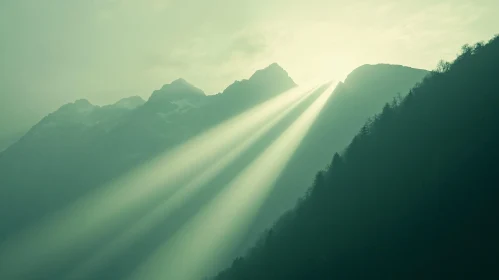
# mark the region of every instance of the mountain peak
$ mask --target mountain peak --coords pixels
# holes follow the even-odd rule
[[[280,71],[282,71],[287,72],[276,62],[275,62],[271,64],[263,69],[263,70],[268,69],[272,69]]]
[[[191,84],[184,79],[183,78],[179,78],[168,84],[163,85],[161,89],[154,91],[148,101],[149,102],[153,102],[161,100],[166,100],[168,101],[184,99],[190,99],[204,97],[205,93],[200,89]]]
[[[30,131],[39,131],[40,127],[52,126],[60,124],[64,124],[82,122],[90,115],[96,110],[100,108],[99,106],[91,104],[87,99],[78,99],[73,102],[62,105],[60,108],[44,117],[40,122],[33,127]]]
[[[272,63],[266,67],[257,71],[248,79],[236,81],[227,87],[220,95],[231,96],[248,97],[257,100],[263,100],[281,93],[296,86],[296,84],[290,77],[286,71],[277,63]]]
[[[170,84],[185,85],[192,86],[192,84],[191,84],[184,79],[183,78],[179,78],[175,80]]]
[[[71,103],[68,103],[60,107],[56,112],[87,112],[99,106],[97,106],[92,104],[86,99],[78,99]]]
[[[413,68],[405,66],[400,65],[386,64],[366,64],[358,67],[353,70],[345,79],[344,84],[350,86],[357,86],[364,85],[368,83],[376,83],[380,79],[388,77],[391,77],[399,82],[403,82],[407,80],[412,81],[414,75],[418,75],[422,78],[429,72],[426,70]]]
[[[140,106],[145,103],[145,100],[143,99],[139,96],[133,96],[125,98],[124,98],[111,105],[118,108],[129,109],[134,109],[139,106]]]
[[[161,90],[166,90],[170,89],[173,87],[177,89],[187,89],[187,88],[191,89],[195,89],[202,92],[202,91],[193,85],[183,78],[178,78],[170,83],[162,86]]]
[[[268,82],[269,81],[274,80],[290,83],[294,85],[296,85],[293,80],[289,77],[288,73],[278,64],[277,63],[273,63],[268,66],[262,69],[258,70],[251,76],[249,80]]]
[[[75,101],[72,103],[77,106],[94,106],[86,99],[79,99]]]

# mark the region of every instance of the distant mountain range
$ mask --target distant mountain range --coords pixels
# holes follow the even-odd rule
[[[7,236],[14,235],[21,229],[66,206],[107,182],[136,168],[144,162],[233,117],[296,86],[285,70],[276,63],[256,72],[248,79],[234,82],[219,94],[208,96],[201,90],[181,78],[153,92],[147,102],[138,97],[131,97],[106,106],[97,106],[84,99],[67,104],[45,117],[18,141],[0,154],[0,244]],[[296,201],[313,181],[317,171],[326,167],[334,153],[342,151],[364,124],[366,119],[380,112],[384,105],[398,96],[404,97],[412,87],[427,75],[428,71],[401,66],[380,64],[362,66],[353,71],[336,89],[275,185],[273,192],[241,244],[229,254],[221,256],[208,273],[213,273],[229,264],[230,260],[246,251],[269,226],[283,213],[295,205]],[[220,180],[213,183],[213,187],[186,205],[172,218],[165,221],[143,241],[126,251],[115,260],[109,260],[110,264],[94,274],[90,279],[122,279],[142,261],[152,249],[169,238],[171,231],[181,226],[199,205],[214,196],[219,184],[227,178],[233,178],[240,170],[235,165],[225,171]],[[240,160],[240,167],[247,163],[276,137],[305,110],[312,100],[299,107],[268,137],[264,139]],[[69,267],[58,267],[42,275],[33,275],[31,279],[57,279]],[[90,252],[98,248],[87,248]],[[75,261],[82,256],[74,256]]]

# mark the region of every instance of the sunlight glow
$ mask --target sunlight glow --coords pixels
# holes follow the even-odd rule
[[[248,138],[259,128],[307,93],[305,89],[297,87],[279,95],[205,132],[182,145],[153,160],[128,174],[113,181],[79,200],[66,209],[60,211],[0,245],[0,279],[12,279],[54,263],[63,263],[76,252],[88,246],[93,246],[103,236],[130,222],[129,215],[144,206],[145,202],[152,197],[160,195],[166,197],[174,193],[176,186],[211,165],[214,161],[230,151],[240,142]]]
[[[134,280],[145,279],[167,279],[186,280],[201,279],[216,262],[217,255],[224,255],[239,239],[244,234],[271,190],[275,182],[298,147],[333,91],[334,86],[329,86],[311,106],[276,140],[267,148],[220,193],[179,231],[161,247],[155,253],[137,272],[133,277]]]

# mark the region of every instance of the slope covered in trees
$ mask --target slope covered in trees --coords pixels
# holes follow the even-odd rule
[[[499,36],[487,43],[463,47],[463,52],[452,64],[441,63],[438,69],[413,88],[405,98],[386,105],[382,112],[365,125],[343,153],[335,155],[329,167],[318,173],[314,184],[293,210],[288,212],[269,230],[246,256],[235,260],[231,267],[217,276],[216,280],[282,279],[497,279],[499,262],[499,188],[499,151],[497,144],[499,133]]]

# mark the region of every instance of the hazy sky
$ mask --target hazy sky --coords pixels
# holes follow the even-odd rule
[[[79,98],[86,98],[96,104],[109,103],[130,95],[139,95],[147,99],[153,90],[181,76],[210,94],[218,92],[236,79],[247,78],[257,69],[277,61],[299,84],[310,80],[341,79],[354,68],[365,63],[391,63],[429,69],[433,68],[440,58],[453,59],[462,44],[490,39],[499,29],[499,0],[455,0],[449,1],[427,0],[372,0],[368,1],[312,0],[0,0],[0,135],[32,122],[63,104]]]

